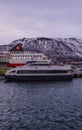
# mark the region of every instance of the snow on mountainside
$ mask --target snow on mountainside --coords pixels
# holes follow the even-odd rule
[[[55,63],[64,62],[62,63],[77,61],[81,61],[82,59],[82,39],[70,38],[57,38],[53,39],[41,37],[37,37],[39,38],[27,38],[19,39],[14,41],[10,44],[9,45],[9,49],[10,49],[18,44],[21,44],[22,48],[26,51],[31,52],[38,52],[43,53],[49,57],[47,58],[50,58],[54,63],[57,62]]]

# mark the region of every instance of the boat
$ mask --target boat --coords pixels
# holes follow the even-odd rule
[[[42,53],[26,53],[28,52],[17,53],[13,52],[15,53],[10,53],[10,57],[9,62],[7,65],[7,67],[13,67],[22,66],[27,64],[27,62],[32,61],[37,61],[38,64],[42,64],[46,63],[44,64],[48,63],[48,65],[51,61],[46,57],[48,56],[46,56]]]
[[[47,64],[48,62],[48,64],[52,61],[48,59],[47,56],[42,53],[34,52],[30,52],[24,51],[21,45],[22,44],[18,44],[13,47],[9,49],[10,50],[6,52],[4,51],[2,52],[1,50],[0,55],[0,63],[4,64],[2,63],[6,64],[7,67],[13,67],[22,66],[27,64],[27,62],[32,60],[33,61],[37,61],[37,64]]]
[[[56,65],[44,64],[45,65],[34,63],[34,60],[32,65],[32,61],[31,64],[18,67],[16,67],[7,71],[5,74],[5,77],[7,81],[50,81],[65,80],[72,80],[71,67],[70,65],[62,65],[64,66],[60,65]]]

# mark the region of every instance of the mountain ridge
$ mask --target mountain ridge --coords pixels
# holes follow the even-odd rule
[[[36,38],[24,38],[13,41],[13,42],[6,46],[5,45],[1,46],[0,45],[0,50],[7,50],[9,51],[12,47],[18,45],[16,44],[21,44],[22,47],[24,51],[30,52],[34,52],[43,53],[48,56],[48,58],[52,60],[52,62],[57,63],[68,63],[82,61],[82,39],[72,38],[50,38],[42,37],[38,37]],[[4,49],[1,49],[2,48]]]

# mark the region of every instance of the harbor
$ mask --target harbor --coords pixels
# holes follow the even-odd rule
[[[13,47],[9,52],[0,52],[0,75],[0,79],[2,79],[1,77],[7,77],[11,78],[11,75],[13,80],[13,77],[17,79],[18,81],[20,77],[20,80],[24,79],[22,80],[28,80],[26,81],[30,80],[33,81],[33,80],[37,81],[38,80],[45,80],[43,81],[49,80],[47,81],[51,80],[55,81],[56,80],[65,80],[65,79],[67,80],[75,78],[82,78],[82,66],[67,64],[59,63],[61,64],[53,64],[53,63],[50,59],[49,60],[47,56],[42,53],[31,53],[25,52],[21,50],[18,51],[19,46],[17,44],[14,49],[15,49],[13,52]],[[10,73],[9,75],[8,71],[10,71],[11,72],[12,70],[17,71],[18,67],[19,67],[19,68],[18,72],[14,73]],[[19,72],[20,70],[20,74]]]
[[[0,0],[0,130],[82,130],[82,12],[82,0],[21,0]]]

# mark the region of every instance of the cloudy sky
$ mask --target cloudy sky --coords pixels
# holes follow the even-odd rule
[[[8,44],[12,42],[14,40],[25,37],[27,38],[36,37],[41,37],[41,36],[54,38],[57,37],[73,37],[82,38],[82,0],[0,0],[0,44]]]

